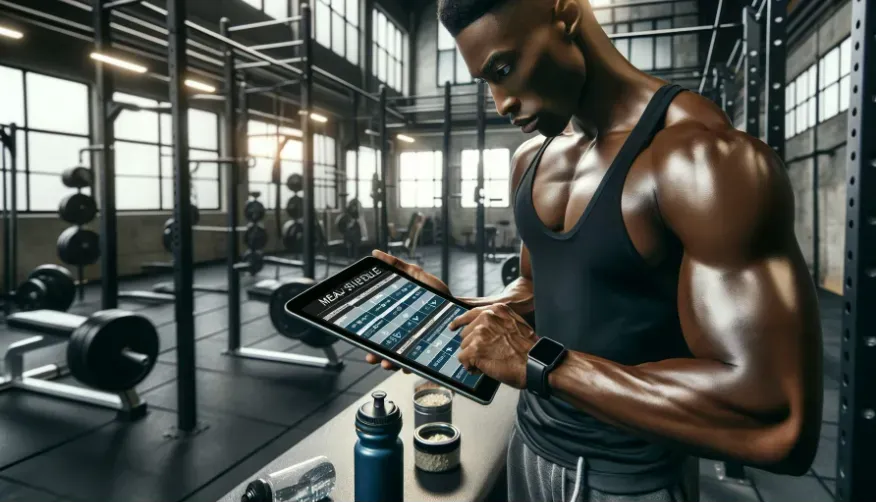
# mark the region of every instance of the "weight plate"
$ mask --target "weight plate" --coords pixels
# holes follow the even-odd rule
[[[76,288],[76,284],[72,274],[65,268],[61,266],[52,264],[47,264],[34,269],[30,274],[28,280],[37,280],[43,283],[47,290],[48,298],[45,309],[60,311],[64,312],[68,310],[75,300]]]
[[[158,334],[154,326],[145,317],[121,310],[99,311],[87,319],[72,333],[67,350],[68,365],[73,376],[85,384],[99,390],[111,392],[122,392],[133,388],[147,377],[156,364],[160,343]]]
[[[59,205],[59,217],[66,222],[76,225],[83,225],[92,221],[95,217],[97,213],[97,208],[95,200],[91,197],[85,194],[79,193],[73,193],[62,199]]]
[[[75,226],[67,229],[59,236],[58,245],[58,255],[62,262],[72,265],[90,265],[96,263],[100,257],[99,237],[95,232]]]
[[[250,223],[247,226],[244,236],[244,242],[249,249],[256,250],[262,250],[267,246],[268,238],[267,231],[259,224]]]
[[[31,278],[20,285],[15,292],[15,303],[20,311],[30,311],[47,309],[51,309],[51,300],[47,285],[39,279]]]
[[[78,189],[90,187],[92,182],[92,173],[90,169],[83,166],[77,166],[63,171],[62,174],[62,182],[66,187],[71,188]]]
[[[337,341],[336,337],[321,331],[310,328],[310,326],[287,314],[285,310],[285,304],[293,298],[316,284],[314,280],[307,278],[298,278],[287,282],[281,285],[272,293],[269,305],[271,321],[277,331],[282,335],[291,339],[300,340],[309,346],[316,348],[322,348],[330,346]]]
[[[265,217],[266,211],[265,207],[260,201],[256,200],[251,200],[246,203],[245,207],[244,212],[245,217],[248,222],[258,223]]]
[[[173,225],[174,219],[170,217],[166,222],[163,229],[162,242],[163,246],[167,252],[172,253],[173,251]]]
[[[504,285],[507,286],[520,277],[520,261],[519,256],[512,256],[505,261],[502,266],[501,272]]]
[[[287,202],[286,211],[290,218],[297,220],[301,220],[303,216],[304,203],[303,198],[297,195],[293,195]]]
[[[296,253],[300,253],[303,241],[303,227],[300,222],[292,221],[287,221],[283,227],[283,244],[285,249]]]
[[[287,187],[293,192],[303,192],[303,177],[298,174],[293,174],[288,177],[287,182]]]
[[[247,250],[242,257],[242,261],[249,264],[249,269],[246,270],[250,275],[254,276],[260,272],[264,267],[264,255],[261,251],[253,250]]]

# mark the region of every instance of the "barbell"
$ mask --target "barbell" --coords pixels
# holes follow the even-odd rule
[[[158,332],[148,319],[140,315],[121,310],[114,309],[94,313],[91,317],[86,317],[46,310],[16,313],[7,318],[7,326],[70,339],[67,346],[67,364],[72,375],[82,383],[99,390],[111,392],[120,392],[132,389],[147,377],[156,364],[160,343]]]
[[[75,281],[72,275],[66,268],[57,265],[49,264],[38,267],[31,272],[28,277],[16,290],[13,297],[14,302],[21,311],[45,310],[66,311],[73,303],[75,299]]]

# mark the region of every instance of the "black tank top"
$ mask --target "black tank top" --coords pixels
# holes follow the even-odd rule
[[[635,248],[627,232],[622,213],[621,202],[625,179],[634,161],[663,126],[666,112],[671,102],[682,90],[680,86],[667,85],[656,93],[605,175],[583,215],[573,228],[563,233],[554,232],[543,224],[536,213],[532,198],[533,180],[544,152],[553,139],[547,139],[524,175],[516,192],[514,210],[520,235],[530,254],[534,284],[536,334],[561,342],[567,349],[600,357],[625,365],[634,365],[691,355],[681,333],[677,307],[677,287],[682,250],[677,238],[667,235],[671,254],[658,266],[649,266]],[[545,400],[523,391],[518,407],[518,426],[528,446],[545,459],[574,470],[578,457],[584,457],[588,466],[588,484],[595,489],[616,494],[629,494],[666,488],[679,480],[683,456],[664,446],[656,445],[600,421],[555,398]]]

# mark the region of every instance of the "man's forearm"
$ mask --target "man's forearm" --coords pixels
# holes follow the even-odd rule
[[[534,295],[532,280],[522,277],[509,284],[501,293],[492,296],[474,299],[467,299],[471,304],[479,307],[497,304],[506,304],[518,314],[523,315],[528,314],[534,311]]]
[[[802,405],[785,403],[779,390],[745,374],[744,370],[715,360],[699,359],[678,359],[636,366],[626,366],[581,353],[570,352],[562,364],[551,373],[549,379],[553,395],[600,420],[653,441],[674,444],[693,454],[720,459],[729,458],[792,473],[800,470],[789,457],[800,433],[792,409]]]

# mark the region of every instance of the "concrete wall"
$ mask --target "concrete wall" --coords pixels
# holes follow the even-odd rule
[[[818,224],[819,273],[818,284],[841,295],[845,249],[846,185],[845,175],[847,164],[846,147],[841,147],[829,155],[820,156],[818,160],[818,199],[819,205]],[[820,18],[824,20],[790,49],[787,66],[787,74],[789,83],[849,35],[851,31],[851,2],[844,2]],[[796,200],[796,212],[795,225],[798,240],[811,270],[814,265],[813,170],[814,160],[810,158],[787,164]],[[815,150],[827,150],[847,140],[847,115],[843,112],[817,126],[818,144],[814,145],[814,127],[786,141],[786,160],[810,154]]]

